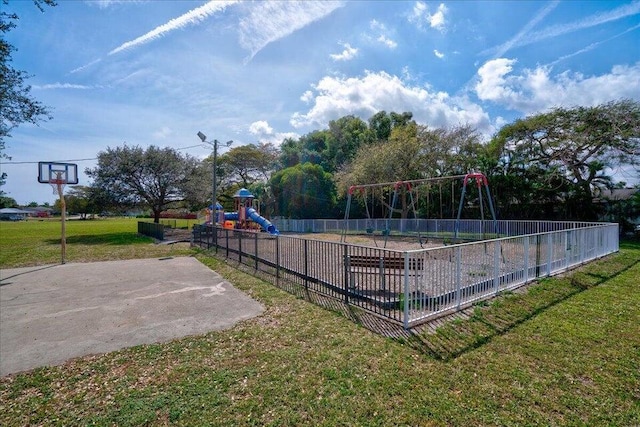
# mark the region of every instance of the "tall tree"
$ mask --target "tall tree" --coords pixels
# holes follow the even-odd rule
[[[236,147],[223,155],[219,159],[219,164],[224,173],[228,185],[235,185],[245,188],[258,181],[268,181],[270,173],[274,169],[277,156],[277,149],[271,144],[261,144],[257,146],[252,144]]]
[[[353,162],[336,176],[341,195],[345,192],[349,185],[386,182],[393,182],[462,174],[477,168],[482,147],[479,136],[475,130],[469,126],[459,126],[446,129],[431,129],[422,125],[418,125],[407,117],[395,115],[408,120],[398,120],[400,124],[393,126],[388,140],[361,147]],[[409,204],[408,194],[403,193],[396,208],[402,218],[406,217],[413,207]],[[386,210],[390,209],[388,193],[379,192],[376,203],[383,206]],[[434,186],[431,190],[437,192],[438,199],[443,199],[442,188]],[[453,197],[447,187],[444,194],[444,199]],[[440,208],[437,212],[444,212]]]
[[[328,130],[316,130],[302,136],[298,139],[286,139],[280,147],[280,166],[283,168],[294,166],[297,164],[309,162],[315,164],[322,165],[324,161],[323,153],[326,149],[327,145],[327,141],[330,137]]]
[[[159,222],[160,214],[165,207],[172,203],[184,201],[187,193],[186,188],[199,162],[189,155],[184,156],[172,148],[159,148],[151,145],[145,150],[138,146],[131,147],[124,145],[123,147],[109,148],[105,151],[98,154],[98,165],[94,168],[85,171],[89,177],[94,178],[93,186],[112,196],[117,201],[134,204],[144,203],[153,211],[155,223]]]
[[[276,202],[276,215],[294,218],[316,218],[333,217],[336,200],[336,191],[331,174],[325,172],[321,166],[307,162],[279,171],[273,175],[270,181],[270,186]]]
[[[11,198],[7,196],[0,195],[0,208],[10,208],[17,207],[18,205],[15,199]]]
[[[417,124],[412,120],[413,114],[410,112],[397,113],[393,112],[389,113],[383,110],[373,115],[369,120],[369,127],[373,134],[374,139],[378,141],[384,141],[389,139],[393,128],[406,126],[410,124]]]
[[[423,178],[423,163],[420,143],[416,137],[417,126],[414,122],[406,126],[397,127],[392,130],[388,142],[383,141],[361,147],[352,163],[337,175],[340,193],[344,194],[350,185],[391,182]],[[406,218],[410,209],[407,198],[408,194],[402,193],[398,209],[401,217]],[[378,195],[377,203],[384,205],[387,210],[391,207],[387,193],[381,191]]]
[[[8,0],[2,0],[3,9],[0,13],[0,134],[0,159],[11,159],[5,152],[6,139],[10,137],[11,130],[24,122],[37,124],[41,120],[52,119],[49,110],[39,102],[31,97],[31,87],[24,82],[30,77],[25,71],[13,69],[12,63],[12,52],[16,52],[16,48],[6,41],[5,36],[10,30],[16,27],[17,14],[7,12]],[[35,5],[44,13],[44,5],[55,6],[55,2],[51,0],[34,0]],[[6,181],[6,172],[0,172],[0,188]],[[0,195],[4,194],[0,189]]]
[[[90,196],[91,190],[89,186],[74,185],[64,194],[66,210],[70,213],[80,215],[82,219],[86,219],[86,215],[92,213],[99,213],[96,210],[96,205],[92,203],[92,200]],[[58,198],[54,203],[54,209],[61,210],[61,204]]]
[[[562,215],[578,219],[596,219],[597,214],[593,200],[595,188],[612,186],[611,172],[622,165],[640,165],[640,102],[622,99],[593,107],[557,108],[549,112],[530,116],[503,127],[491,143],[489,149],[503,175],[511,174],[528,183],[530,198],[543,194],[548,197],[543,203],[562,208]]]
[[[461,125],[448,128],[437,128],[433,129],[426,126],[418,125],[417,138],[420,144],[425,177],[437,177],[464,174],[479,167],[479,153],[483,151],[481,140],[479,135],[475,129],[468,125]]]
[[[332,173],[340,169],[343,165],[352,161],[356,154],[360,146],[374,142],[374,135],[365,122],[361,119],[352,115],[348,115],[329,122],[329,137],[326,141],[326,147],[323,153],[323,166],[325,170]]]

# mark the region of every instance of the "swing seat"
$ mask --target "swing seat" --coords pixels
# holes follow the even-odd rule
[[[370,227],[367,227],[366,229],[366,233],[369,234],[373,234],[374,232],[374,228]]]
[[[384,236],[388,236],[390,234],[390,230],[388,229],[385,229],[381,230],[381,235]]]

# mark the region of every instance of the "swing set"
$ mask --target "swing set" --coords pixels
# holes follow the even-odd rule
[[[481,224],[484,231],[485,211],[482,188],[484,187],[487,201],[495,232],[497,235],[497,221],[487,178],[481,173],[467,173],[469,174],[382,183],[353,185],[349,187],[342,234],[341,242],[346,242],[348,227],[353,199],[360,197],[363,203],[367,221],[366,226],[366,233],[372,236],[376,247],[378,247],[374,226],[378,218],[375,218],[376,204],[380,207],[384,221],[384,227],[380,232],[384,239],[384,249],[387,245],[388,239],[391,232],[390,226],[394,213],[399,211],[397,204],[400,197],[404,211],[410,210],[413,215],[413,219],[418,219],[420,195],[420,190],[426,186],[425,204],[427,217],[432,211],[431,189],[434,184],[438,186],[439,205],[436,206],[436,212],[439,211],[440,219],[444,219],[444,212],[450,207],[443,205],[443,184],[451,181],[451,206],[449,212],[454,213],[455,182],[462,179],[462,187],[454,229],[454,241],[458,240],[460,233],[460,222],[467,193],[467,186],[471,181],[475,181],[478,192],[478,196]],[[419,244],[423,247],[423,239],[419,227],[417,227]]]

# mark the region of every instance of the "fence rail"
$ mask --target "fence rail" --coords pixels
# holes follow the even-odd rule
[[[309,239],[298,237],[218,228],[207,225],[193,226],[193,244],[214,250],[218,254],[266,274],[275,284],[292,286],[296,289],[325,296],[365,310],[409,328],[449,312],[461,309],[475,302],[518,287],[537,278],[549,276],[617,251],[619,247],[617,224],[565,222],[498,221],[498,234],[509,236],[487,240],[419,250],[404,251]],[[316,232],[327,232],[339,230],[339,220],[304,220],[308,223],[296,222],[295,226],[313,226]],[[453,225],[446,222],[419,223],[420,227],[444,230]],[[463,229],[469,232],[481,230],[479,222],[466,221]],[[413,230],[409,222],[395,225],[404,233]],[[362,224],[357,222],[349,224],[351,230],[358,230]],[[277,228],[292,231],[283,223],[278,223]]]
[[[488,220],[423,219],[390,219],[378,218],[376,219],[352,219],[346,220],[324,219],[278,219],[271,221],[281,232],[300,233],[332,233],[365,234],[389,232],[393,234],[421,234],[427,237],[446,239],[452,238],[456,232],[456,223],[458,223],[458,234],[462,240],[484,240],[497,237],[507,237],[603,225],[603,223],[575,221],[548,221],[502,220],[498,221]]]

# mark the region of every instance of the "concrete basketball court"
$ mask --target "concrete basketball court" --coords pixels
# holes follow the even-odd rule
[[[218,274],[191,257],[81,263],[0,270],[0,376],[40,367],[60,364],[69,359],[86,355],[113,351],[136,345],[168,341],[176,338],[229,328],[239,321],[259,315],[264,311],[262,306],[227,282]]]

